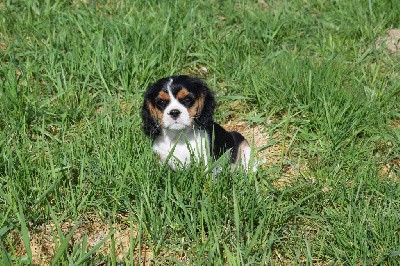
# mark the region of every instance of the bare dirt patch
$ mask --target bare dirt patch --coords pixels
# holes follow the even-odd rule
[[[398,159],[394,159],[386,163],[382,168],[382,176],[387,178],[388,180],[393,181],[400,181],[400,159],[396,158]]]
[[[0,51],[2,52],[6,51],[6,50],[8,46],[8,42],[4,40],[4,37],[2,33],[0,33]],[[0,10],[1,8],[1,2],[0,4]]]
[[[95,253],[105,256],[111,253],[111,247],[110,228],[114,231],[113,235],[115,243],[115,254],[119,260],[123,261],[129,254],[131,239],[136,239],[139,234],[135,226],[130,226],[125,223],[118,223],[107,225],[95,215],[91,215],[89,219],[79,224],[73,234],[69,247],[82,245],[83,239],[87,238],[87,250],[91,249],[105,238],[109,238],[105,242]],[[32,251],[32,263],[39,265],[50,265],[51,261],[55,255],[60,244],[60,239],[55,224],[52,223],[39,226],[30,232],[30,247]],[[153,253],[147,245],[142,244],[134,247],[134,262],[143,265],[150,265],[153,258]],[[16,256],[22,256],[26,254],[26,250],[23,244],[21,236],[14,230],[13,237],[15,242],[16,252]],[[60,228],[64,237],[69,233],[76,224],[72,222],[64,222],[60,224]]]
[[[84,221],[76,222],[63,222],[58,225],[64,239],[76,226],[66,252],[72,252],[72,248],[79,249],[83,249],[83,242],[86,241],[86,252],[89,251],[103,240],[107,239],[94,254],[93,258],[109,257],[112,256],[112,235],[114,242],[114,249],[117,260],[123,263],[131,261],[130,255],[132,252],[134,265],[153,265],[155,257],[151,247],[147,244],[150,240],[142,233],[138,225],[131,221],[128,216],[118,215],[117,219],[121,222],[110,224],[105,221],[95,214],[90,214]],[[54,223],[49,223],[30,229],[30,246],[32,253],[32,265],[50,265],[60,246],[61,245],[59,231]],[[190,253],[190,248],[183,249],[181,245],[168,245],[159,249],[158,254],[159,258],[173,259],[173,261],[188,264],[190,263],[188,253]],[[15,255],[19,257],[26,255],[27,253],[23,243],[22,237],[16,229],[10,233],[13,244]],[[107,265],[101,259],[97,265]],[[89,265],[93,265],[94,262],[89,260]]]
[[[388,32],[387,36],[381,37],[378,38],[376,42],[376,48],[377,50],[381,49],[385,49],[387,51],[391,54],[396,54],[400,49],[400,29],[389,29]]]
[[[198,65],[200,66],[191,66],[187,68],[181,69],[182,74],[189,75],[189,76],[191,75],[205,79],[206,79],[209,73],[209,71],[207,67],[203,65]]]
[[[88,4],[89,2],[89,0],[72,0],[71,2],[75,5],[79,7],[81,4]]]
[[[258,6],[266,11],[270,9],[270,7],[268,3],[263,0],[258,0]]]
[[[385,145],[382,145],[381,149],[383,150],[383,154],[387,154],[389,150],[392,150],[392,154],[391,158],[389,159],[382,160],[381,167],[381,173],[382,177],[387,179],[390,181],[395,181],[399,182],[400,180],[400,155],[399,157],[400,151],[398,150],[393,150],[397,148],[393,146],[393,144],[389,142]],[[397,131],[400,130],[400,120],[394,120],[391,124],[392,128]]]

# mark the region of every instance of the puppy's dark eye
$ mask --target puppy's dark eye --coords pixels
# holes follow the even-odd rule
[[[157,99],[156,102],[157,107],[162,110],[163,109],[165,109],[166,105],[167,107],[168,101],[160,99]]]
[[[181,103],[187,107],[189,107],[193,105],[194,103],[194,99],[192,97],[188,96],[187,96],[181,100]]]

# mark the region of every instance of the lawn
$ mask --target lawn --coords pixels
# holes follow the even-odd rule
[[[136,264],[253,265],[400,265],[400,30],[400,0],[365,0],[331,1],[325,0],[183,1],[3,0],[0,6],[0,265],[131,265]],[[266,160],[256,173],[230,172],[227,166],[213,179],[201,164],[175,172],[159,163],[151,150],[151,141],[142,133],[140,111],[145,89],[155,80],[172,74],[187,74],[203,78],[215,92],[219,103],[215,119],[227,128],[240,131],[252,140],[256,158]]]

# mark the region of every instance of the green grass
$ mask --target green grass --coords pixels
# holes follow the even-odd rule
[[[139,249],[145,244],[156,264],[175,263],[184,258],[188,264],[219,265],[268,264],[399,265],[400,257],[400,126],[400,104],[399,54],[391,55],[384,49],[375,49],[375,42],[392,28],[400,28],[400,1],[331,1],[319,0],[297,1],[204,1],[6,1],[0,4],[0,265],[31,264],[34,256],[29,244],[33,235],[49,224],[55,225],[53,236],[57,242],[52,262],[57,265],[105,262],[109,265],[138,263]],[[284,173],[281,166],[261,170],[255,174],[221,172],[215,180],[206,175],[202,166],[193,165],[187,170],[175,172],[159,164],[151,151],[151,141],[141,132],[140,109],[142,94],[150,82],[167,75],[181,73],[197,75],[202,67],[208,70],[202,75],[217,94],[219,105],[216,118],[220,123],[227,123],[233,113],[250,124],[264,127],[269,135],[279,134],[285,141],[285,156],[305,164],[287,186],[275,186]],[[93,216],[101,220],[107,229],[118,223],[130,227],[130,248],[125,249],[122,259],[115,259],[115,246],[108,252],[100,252],[101,246],[116,242],[113,229],[97,246],[89,248],[86,236],[77,241],[70,241],[79,223]],[[65,232],[60,225],[68,221],[76,226]],[[241,107],[232,111],[231,105]]]

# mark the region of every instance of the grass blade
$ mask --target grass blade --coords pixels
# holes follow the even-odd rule
[[[22,205],[19,200],[17,200],[18,204],[18,211],[17,216],[21,226],[21,233],[25,249],[26,249],[28,260],[30,262],[32,262],[32,252],[30,244],[30,240],[29,231],[27,226],[25,217],[23,211]]]
[[[80,265],[90,258],[104,243],[106,241],[114,234],[114,230],[110,232],[109,235],[104,238],[98,243],[90,250],[76,262],[73,264],[77,265]]]
[[[51,264],[53,265],[57,265],[62,255],[64,254],[68,247],[70,241],[75,231],[80,225],[80,223],[76,223],[72,229],[70,231],[67,236],[63,239],[62,240],[61,244],[52,260]]]

